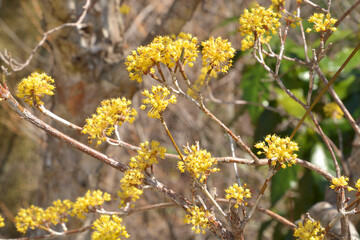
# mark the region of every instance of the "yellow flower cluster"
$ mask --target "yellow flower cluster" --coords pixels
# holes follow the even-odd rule
[[[198,42],[198,39],[190,34],[182,33],[180,33],[177,38],[173,34],[172,36],[172,40],[171,44],[168,45],[168,50],[170,57],[169,57],[171,61],[166,65],[169,67],[174,67],[177,61],[181,60],[184,65],[188,64],[191,68],[193,66],[193,62],[195,61],[199,51],[198,50],[197,46]],[[183,55],[181,55],[182,53],[183,51]]]
[[[236,204],[233,206],[236,208],[238,208],[238,206],[243,204],[247,205],[247,201],[246,203],[245,200],[246,199],[252,198],[251,197],[250,189],[245,189],[246,185],[245,183],[244,186],[245,187],[239,186],[236,182],[234,185],[229,187],[230,188],[225,189],[226,195],[226,199],[234,199],[236,200]]]
[[[344,115],[343,111],[341,109],[338,105],[337,103],[333,102],[329,103],[327,103],[323,108],[323,110],[325,114],[325,116],[330,117],[336,119],[341,119]]]
[[[185,172],[185,170],[189,171],[192,176],[196,178],[202,183],[206,180],[210,173],[211,173],[219,171],[221,170],[217,168],[210,168],[214,165],[218,163],[216,159],[211,157],[211,153],[210,153],[205,150],[198,149],[196,145],[192,145],[190,149],[186,148],[184,148],[184,152],[188,155],[184,158],[184,162],[179,160],[178,164],[178,168],[181,172]]]
[[[55,88],[53,79],[45,73],[39,73],[35,72],[26,78],[22,79],[22,80],[18,85],[18,92],[17,96],[21,98],[24,98],[25,102],[29,104],[31,106],[35,104],[39,105],[43,105],[44,104],[41,100],[44,96],[45,95],[54,95],[54,91],[53,91]]]
[[[333,178],[332,181],[332,185],[330,185],[331,190],[332,189],[336,189],[334,190],[337,191],[342,188],[345,189],[349,190],[347,191],[351,191],[355,190],[355,189],[349,186],[347,186],[348,184],[349,178],[344,176],[339,177],[341,178]]]
[[[244,14],[241,15],[239,20],[240,24],[239,31],[242,36],[246,36],[242,41],[242,51],[246,50],[250,48],[254,45],[255,40],[260,40],[261,43],[269,42],[271,38],[270,33],[271,32],[276,34],[277,28],[281,25],[278,19],[282,16],[274,11],[273,10],[273,6],[271,6],[267,9],[258,5],[254,8],[251,8],[250,11],[246,9],[244,10]]]
[[[187,224],[191,224],[194,226],[191,228],[196,234],[201,233],[205,234],[205,229],[209,227],[209,222],[208,218],[210,214],[209,211],[203,209],[196,206],[189,208],[188,210],[189,214],[186,215],[184,221]]]
[[[121,14],[128,15],[130,13],[131,9],[132,8],[128,5],[124,3],[125,4],[123,4],[119,7],[119,11]]]
[[[91,118],[86,119],[86,124],[81,132],[84,134],[89,134],[90,143],[93,139],[97,139],[97,145],[101,144],[101,142],[106,140],[106,136],[109,136],[113,133],[115,124],[123,125],[121,124],[126,121],[131,123],[135,120],[134,116],[138,115],[137,114],[136,110],[130,107],[131,101],[124,98],[118,98],[114,99],[109,99],[101,101],[101,106],[96,109],[96,114],[93,114]]]
[[[124,174],[123,178],[120,180],[121,184],[121,190],[117,192],[120,200],[120,206],[118,207],[125,207],[127,203],[131,201],[135,202],[140,196],[143,192],[143,190],[138,188],[142,183],[144,178],[145,178],[143,171],[143,170],[135,168],[129,168]]]
[[[15,218],[15,223],[17,230],[18,231],[24,233],[26,232],[28,228],[33,229],[38,228],[46,224],[46,220],[42,218],[44,218],[44,210],[41,208],[32,205],[30,208],[24,209],[20,209],[20,210]]]
[[[130,201],[135,202],[140,196],[144,192],[139,188],[145,176],[144,173],[146,169],[152,165],[157,163],[157,157],[164,158],[165,156],[166,148],[160,147],[160,143],[156,141],[152,141],[150,144],[147,140],[145,143],[140,143],[140,149],[137,156],[131,158],[129,166],[131,167],[124,173],[124,176],[121,180],[121,189],[118,194],[120,201],[120,207],[125,207]]]
[[[145,177],[142,170],[130,168],[125,172],[123,177],[120,181],[122,184],[122,186],[138,186],[142,184],[142,181],[144,178]]]
[[[117,193],[120,201],[119,208],[122,208],[127,206],[127,203],[131,202],[135,203],[137,199],[138,200],[143,193],[143,190],[137,188],[133,186],[129,186],[125,184],[125,185],[121,187],[121,191],[120,189]],[[133,203],[130,207],[134,207]]]
[[[279,163],[282,168],[286,168],[286,163],[290,167],[291,165],[296,163],[297,154],[292,153],[299,150],[298,144],[296,142],[292,142],[289,137],[283,138],[279,137],[275,135],[267,135],[264,142],[260,142],[254,145],[256,148],[263,149],[263,152],[259,150],[258,154],[264,153],[269,160],[271,161],[271,165],[274,166]]]
[[[111,218],[109,215],[101,215],[99,219],[96,220],[93,224],[92,228],[95,230],[92,235],[92,240],[120,240],[122,236],[126,238],[129,238],[130,236],[127,232],[126,227],[121,225],[123,219],[119,217],[115,215],[114,214]]]
[[[177,101],[177,99],[175,95],[171,95],[168,99],[166,98],[170,95],[170,91],[165,87],[163,87],[160,85],[156,86],[153,86],[151,92],[153,93],[151,93],[147,90],[142,91],[142,95],[146,97],[142,102],[146,105],[142,105],[140,108],[144,110],[147,106],[147,105],[151,107],[150,111],[148,112],[148,116],[152,118],[160,118],[162,112],[165,110],[169,103],[171,103],[175,104]]]
[[[4,218],[0,215],[0,228],[5,226],[4,222]]]
[[[67,217],[69,210],[73,207],[73,203],[69,200],[65,200],[61,201],[62,200],[57,200],[53,202],[53,206],[48,207],[45,211],[44,214],[44,220],[45,218],[47,222],[50,222],[55,225],[57,224],[61,224],[62,223],[67,222]]]
[[[85,218],[84,213],[86,213],[90,211],[94,211],[99,207],[103,205],[105,201],[110,201],[111,199],[111,195],[105,192],[104,194],[102,191],[98,190],[91,192],[90,190],[84,195],[86,196],[77,198],[73,205],[73,207],[70,213],[71,216],[75,216],[75,214],[78,218],[83,219]]]
[[[142,76],[147,74],[150,72],[155,74],[154,66],[159,63],[163,63],[170,68],[174,67],[176,63],[181,57],[184,65],[188,64],[189,66],[193,66],[193,63],[198,55],[198,51],[197,46],[198,40],[190,34],[180,33],[177,37],[173,36],[159,36],[154,39],[150,44],[146,46],[142,46],[138,47],[136,51],[134,50],[127,58],[125,64],[129,73],[130,80],[135,80],[142,83]],[[185,52],[182,54],[183,50]]]
[[[0,228],[4,227],[5,226],[4,219],[0,214]]]
[[[307,219],[306,221],[305,219],[305,224],[301,223],[299,223],[299,225],[294,232],[293,236],[300,240],[322,240],[324,236],[324,228],[322,227],[321,226],[319,222],[314,222],[309,219]]]
[[[53,206],[51,206],[44,210],[44,209],[32,205],[30,208],[24,209],[20,209],[20,210],[15,218],[16,229],[20,232],[25,233],[29,227],[31,229],[39,228],[48,229],[50,223],[55,225],[67,222],[67,216],[69,211],[72,207],[72,202],[68,200],[60,201],[62,200],[58,200],[53,202]]]
[[[209,69],[213,69],[218,72],[220,71],[226,73],[227,73],[229,69],[232,65],[232,60],[230,60],[234,57],[235,49],[231,47],[231,43],[227,41],[229,40],[224,40],[220,37],[216,38],[210,37],[210,39],[201,43],[203,48],[202,53],[202,58],[203,66]]]
[[[331,18],[331,16],[329,13],[325,15],[322,13],[315,13],[307,20],[311,23],[315,23],[314,24],[313,28],[316,32],[325,32],[329,30],[334,31],[338,30],[334,26],[334,24],[338,21],[334,18]],[[311,32],[313,30],[310,28],[309,28],[305,31],[307,32]],[[324,18],[325,16],[325,20]]]
[[[26,209],[20,209],[20,210],[15,218],[15,224],[18,231],[24,233],[30,228],[31,229],[40,228],[49,231],[50,224],[56,225],[64,223],[68,221],[68,215],[74,216],[75,215],[80,218],[85,218],[84,213],[90,210],[95,210],[95,208],[100,206],[106,201],[110,201],[111,199],[109,194],[105,193],[104,194],[99,190],[91,192],[89,190],[84,197],[79,197],[74,203],[69,200],[57,200],[53,202],[53,205],[44,210],[43,208],[37,207],[33,205]]]
[[[276,9],[279,11],[282,11],[284,9],[285,5],[285,0],[272,0],[272,2],[271,0],[272,4],[275,8]]]
[[[356,183],[355,186],[357,188],[359,189],[356,191],[360,192],[360,178],[359,178]]]
[[[141,143],[140,146],[140,150],[137,151],[138,155],[134,157],[131,158],[130,167],[133,168],[144,170],[154,164],[158,163],[157,158],[158,157],[163,158],[164,160],[166,150],[167,149],[163,147],[159,147],[160,143],[156,141],[152,141],[149,147],[149,143],[147,140],[145,143]]]

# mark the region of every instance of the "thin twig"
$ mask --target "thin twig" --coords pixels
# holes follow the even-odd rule
[[[81,28],[81,24],[85,17],[88,11],[90,4],[91,0],[87,0],[83,8],[84,9],[82,13],[77,21],[72,23],[66,23],[52,29],[44,33],[42,38],[32,51],[31,53],[24,63],[19,63],[15,61],[11,58],[6,61],[5,62],[11,67],[12,71],[16,72],[20,71],[29,65],[34,56],[42,45],[45,43],[49,36],[50,35],[64,28],[69,27],[76,27],[79,29]],[[2,53],[1,56],[2,60],[4,60],[4,57]]]

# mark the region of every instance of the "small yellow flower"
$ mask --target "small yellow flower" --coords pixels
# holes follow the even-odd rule
[[[355,190],[355,189],[349,186],[347,186],[348,184],[349,178],[344,176],[339,177],[341,178],[333,178],[332,181],[332,185],[330,185],[331,190],[332,189],[336,189],[334,190],[337,191],[342,188],[345,189],[347,189],[349,191]]]
[[[44,216],[43,219],[47,221],[45,222],[50,222],[55,225],[67,222],[67,217],[69,212],[73,205],[73,203],[69,200],[60,201],[62,200],[57,200],[53,202],[53,206],[48,207],[44,212]]]
[[[355,186],[357,188],[359,189],[356,191],[360,192],[360,178],[359,178],[356,183]]]
[[[4,219],[0,214],[0,228],[5,226]]]
[[[314,24],[313,28],[316,32],[325,32],[329,30],[334,31],[338,30],[336,28],[335,26],[334,28],[334,24],[338,21],[334,18],[333,17],[332,19],[330,14],[326,14],[326,18],[325,15],[322,13],[315,13],[310,17],[309,18],[309,22]],[[313,30],[310,28],[309,28],[305,31],[307,32],[311,32]],[[325,20],[324,18],[325,16]]]
[[[246,36],[242,41],[242,50],[245,50],[253,46],[253,45],[256,40],[260,40],[261,43],[269,42],[271,38],[270,33],[275,33],[280,26],[279,19],[282,15],[273,11],[273,6],[271,6],[267,9],[258,5],[256,7],[249,10],[245,9],[243,14],[241,15],[239,20],[240,24],[239,31],[242,36]]]
[[[275,6],[273,7],[279,11],[282,11],[284,9],[285,5],[285,0],[271,0],[272,4],[272,6]]]
[[[24,209],[20,209],[20,210],[15,218],[16,227],[19,232],[25,233],[29,227],[31,229],[40,228],[48,230],[50,224],[56,225],[62,223],[67,222],[67,218],[71,208],[72,208],[73,204],[71,201],[67,200],[62,201],[58,200],[53,202],[53,205],[49,207],[45,210],[41,208],[32,205],[30,208]]]
[[[143,180],[145,177],[142,170],[129,168],[126,172],[125,172],[123,177],[120,181],[122,184],[122,186],[138,186],[142,184]]]
[[[39,105],[43,105],[44,104],[41,100],[44,96],[45,95],[54,95],[54,91],[53,91],[55,88],[53,79],[45,73],[39,73],[35,72],[26,78],[22,79],[22,80],[18,85],[18,92],[17,96],[21,98],[24,98],[25,102],[29,104],[31,106],[35,104]]]
[[[279,163],[282,168],[286,168],[286,163],[289,167],[296,163],[297,154],[292,153],[299,150],[298,144],[296,142],[292,142],[289,137],[283,138],[279,137],[275,135],[267,135],[264,142],[260,142],[255,145],[256,148],[263,149],[263,152],[259,150],[258,154],[264,153],[269,160],[271,161],[271,165],[274,166]]]
[[[22,233],[26,233],[27,229],[34,229],[45,225],[45,220],[43,219],[44,215],[44,210],[41,208],[32,205],[30,208],[24,209],[20,209],[20,210],[15,218],[15,223],[17,230],[18,231]]]
[[[141,150],[138,150],[138,155],[134,157],[131,158],[130,167],[132,168],[136,168],[141,170],[145,170],[152,165],[158,163],[157,158],[157,157],[164,158],[165,158],[165,156],[166,148],[162,147],[159,147],[160,143],[156,141],[152,141],[149,147],[149,141],[144,142],[146,143],[141,143],[140,146]]]
[[[127,232],[126,227],[121,225],[123,219],[115,215],[110,216],[108,215],[101,215],[99,219],[96,220],[93,224],[92,228],[95,230],[92,235],[92,240],[120,240],[122,236],[126,238],[129,238],[130,236]]]
[[[338,105],[337,103],[333,102],[329,103],[327,103],[323,108],[323,110],[325,114],[325,116],[330,117],[336,119],[341,119],[344,115],[343,111],[341,109]]]
[[[193,62],[195,61],[199,51],[198,48],[197,43],[198,45],[198,39],[190,34],[187,34],[182,32],[178,35],[177,39],[174,34],[172,37],[172,41],[167,47],[167,51],[169,54],[169,58],[168,63],[163,63],[166,64],[170,68],[174,67],[176,62],[181,59],[181,54],[183,53],[182,59],[183,61],[183,65],[184,65],[188,64],[191,68],[193,66]]]
[[[119,11],[121,14],[128,15],[130,12],[131,8],[130,6],[126,4],[122,4],[119,9]]]
[[[163,63],[170,68],[174,67],[177,61],[182,57],[183,63],[185,65],[193,66],[193,62],[194,62],[198,54],[197,42],[198,42],[197,38],[189,34],[181,33],[176,37],[173,35],[172,37],[166,36],[159,36],[155,38],[151,43],[146,46],[140,46],[128,56],[125,62],[131,80],[135,80],[142,83],[142,76],[151,73],[155,73],[154,66],[159,63]]]
[[[131,101],[124,98],[118,98],[114,99],[109,99],[101,101],[101,106],[96,109],[96,114],[93,114],[91,118],[86,119],[86,124],[81,133],[89,135],[90,143],[93,139],[97,139],[97,145],[101,144],[101,142],[106,140],[106,136],[109,136],[113,133],[115,125],[122,125],[122,123],[127,122],[131,123],[135,120],[134,116],[138,115],[137,114],[136,110],[130,107]]]
[[[94,211],[105,203],[105,201],[110,201],[111,199],[111,195],[105,192],[104,194],[103,192],[99,190],[93,191],[88,190],[84,197],[78,197],[75,202],[74,202],[72,211],[70,213],[71,216],[76,216],[81,219],[85,219],[84,213],[86,213],[90,211]]]
[[[245,187],[239,186],[236,183],[232,186],[231,186],[225,190],[226,194],[226,199],[235,199],[236,201],[235,208],[238,208],[238,206],[243,204],[247,205],[247,201],[246,203],[245,200],[251,198],[251,196],[250,189],[245,189],[246,185],[245,183],[244,186]]]
[[[148,106],[152,107],[148,113],[148,116],[152,118],[160,118],[161,114],[167,107],[170,102],[174,104],[178,101],[175,95],[171,95],[170,98],[166,98],[170,95],[170,91],[165,87],[163,87],[160,85],[156,86],[153,86],[151,92],[153,93],[151,93],[147,90],[142,91],[142,95],[146,97],[143,101],[142,101],[144,105],[140,106],[143,110]]]
[[[140,186],[143,182],[143,178],[144,180],[145,176],[143,172],[145,170],[134,168],[130,168],[125,172],[123,177],[120,181],[121,185],[121,190],[117,192],[120,199],[120,206],[118,207],[124,207],[128,204],[127,203],[131,201],[134,202],[142,195],[143,191],[144,190],[139,189]]]
[[[232,60],[231,60],[234,56],[235,50],[236,49],[232,48],[231,43],[227,41],[229,40],[224,39],[224,40],[220,37],[214,39],[212,36],[209,40],[202,42],[203,49],[202,52],[203,56],[202,58],[203,66],[206,67],[213,69],[218,72],[220,71],[226,73],[232,65]]]
[[[322,240],[324,236],[324,228],[322,227],[321,226],[319,222],[314,222],[308,219],[306,221],[305,219],[305,224],[301,223],[299,223],[299,225],[294,232],[293,236],[300,240]]]
[[[211,173],[216,172],[221,170],[217,168],[213,168],[212,169],[213,165],[217,164],[217,160],[216,159],[211,157],[211,153],[210,153],[205,150],[198,149],[196,145],[192,145],[190,149],[186,148],[185,147],[184,152],[188,155],[184,157],[184,162],[182,161],[178,161],[178,168],[181,172],[185,172],[185,170],[189,171],[193,177],[197,178],[199,181],[203,183]]]
[[[205,229],[209,227],[209,222],[208,218],[210,215],[209,211],[203,209],[196,206],[189,209],[188,210],[189,214],[186,215],[184,221],[187,224],[191,224],[194,226],[191,228],[196,234],[201,233],[205,234],[206,233]]]
[[[121,190],[117,192],[120,202],[119,208],[126,207],[127,203],[131,202],[135,203],[140,197],[143,193],[143,190],[137,188],[133,186],[130,186],[125,184],[121,186]],[[134,207],[133,203],[130,207]]]

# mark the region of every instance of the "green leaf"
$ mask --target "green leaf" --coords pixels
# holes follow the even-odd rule
[[[287,167],[286,169],[282,169],[274,176],[273,177],[271,181],[271,197],[270,195],[271,201],[271,206],[274,206],[278,200],[280,200],[285,193],[291,188],[296,186],[297,176],[296,178],[297,173],[297,169],[296,165],[291,167]]]
[[[328,151],[325,151],[325,149],[323,145],[319,143],[315,143],[315,144],[311,152],[310,162],[320,167],[326,171],[333,175],[335,175],[335,168],[333,162],[329,157],[327,154]],[[318,174],[315,174],[315,176],[318,176]]]
[[[341,100],[342,99],[346,98],[349,94],[350,89],[351,90],[353,91],[351,87],[356,84],[355,82],[356,81],[356,77],[353,75],[351,75],[345,79],[340,81],[334,85],[334,89],[337,94]],[[360,85],[358,82],[357,84]]]
[[[337,71],[351,53],[353,50],[353,48],[345,47],[344,48],[331,58],[327,57],[322,60],[319,65],[323,72],[327,72],[333,74]],[[347,72],[359,67],[360,54],[359,50],[351,60],[346,66],[343,70],[343,72]]]
[[[275,91],[277,94],[277,101],[278,105],[282,106],[289,114],[300,118],[305,114],[305,111],[302,106],[286,94],[282,89],[276,88]],[[294,89],[293,88],[292,93],[303,102],[305,102],[302,89]]]
[[[266,77],[266,71],[258,64],[254,65],[249,67],[245,69],[241,84],[240,86],[243,91],[243,99],[252,102],[258,103],[262,100],[263,101],[268,99],[268,94],[267,85],[261,81]],[[256,122],[259,116],[263,110],[263,108],[256,106],[251,106],[250,104],[247,108],[253,122]]]

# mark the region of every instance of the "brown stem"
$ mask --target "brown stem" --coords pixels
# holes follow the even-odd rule
[[[360,47],[360,42],[355,48],[353,51],[341,66],[332,78],[322,90],[308,109],[298,124],[293,131],[290,137],[291,138],[293,137],[306,118],[309,114],[313,108],[323,95],[330,87],[332,83],[336,80],[338,76],[344,68],[352,58],[359,49]],[[360,136],[360,130],[358,127],[353,126],[352,122],[349,120],[349,116],[346,115],[344,111],[345,116],[348,120],[353,128],[354,128],[355,132]],[[351,119],[352,119],[351,115],[348,112],[345,107],[345,111],[350,115]],[[340,104],[339,107],[341,108]],[[357,126],[356,123],[354,124]]]

